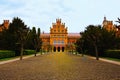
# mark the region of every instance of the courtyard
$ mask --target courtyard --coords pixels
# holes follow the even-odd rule
[[[78,55],[76,55],[65,53],[48,53],[50,54],[39,55],[35,57],[31,57],[26,59],[20,60],[19,60],[12,62],[0,65],[0,80],[120,80],[120,66],[115,64],[107,63],[108,62],[99,61],[92,59],[88,57],[82,57]]]

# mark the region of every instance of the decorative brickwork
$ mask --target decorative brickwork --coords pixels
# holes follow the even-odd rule
[[[1,24],[0,25],[0,32],[4,30],[4,29],[8,29],[10,22],[9,24],[9,20],[3,20],[5,21]]]
[[[60,52],[63,52],[69,50],[75,50],[75,45],[74,44],[79,37],[80,39],[80,34],[78,33],[68,33],[68,29],[65,25],[65,23],[61,23],[61,19],[56,19],[56,23],[52,23],[52,27],[50,27],[50,33],[44,33],[44,32],[41,34],[42,42],[43,40],[42,49],[45,51]]]

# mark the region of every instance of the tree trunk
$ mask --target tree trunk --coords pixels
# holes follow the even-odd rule
[[[42,54],[42,48],[41,50],[41,56]],[[52,53],[52,50],[51,51]]]
[[[23,54],[23,42],[21,45],[21,49],[20,60],[22,60]]]
[[[35,50],[35,57],[37,53],[37,47]]]
[[[82,47],[81,49],[82,57],[84,56]]]
[[[96,60],[99,60],[98,51],[96,44],[95,46],[94,44],[96,56]]]

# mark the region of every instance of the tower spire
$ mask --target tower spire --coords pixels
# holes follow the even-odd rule
[[[104,21],[106,21],[107,20],[105,15],[104,17]]]

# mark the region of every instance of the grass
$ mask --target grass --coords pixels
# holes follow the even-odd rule
[[[0,61],[5,61],[14,59],[20,57],[18,56],[16,57],[4,58],[0,59]]]
[[[116,49],[117,50],[113,49],[115,50],[107,50],[110,51],[120,51],[120,50]]]
[[[120,62],[120,59],[114,58],[105,57],[101,57],[101,58],[109,60],[116,61]]]
[[[19,58],[20,58],[20,56],[16,56],[16,57],[4,58],[0,59],[0,61],[5,61],[14,59]],[[34,54],[29,54],[27,55],[23,55],[23,57],[32,55]]]
[[[16,57],[4,58],[0,59],[0,61],[5,61],[15,59],[21,57],[19,56],[14,56]],[[27,51],[27,55],[23,55],[23,57],[31,55],[34,55],[35,51],[33,50],[25,50]],[[0,52],[8,52],[8,50],[0,50]],[[37,54],[39,54],[38,52]]]
[[[101,58],[109,60],[114,61],[120,62],[120,59],[116,58],[104,57],[99,57]],[[87,55],[90,56],[92,55]],[[93,57],[95,57],[94,55]],[[86,55],[86,54],[85,53],[85,55]]]
[[[14,59],[19,57],[21,56],[15,56],[15,52],[14,51],[4,50],[0,50],[0,61],[4,61]],[[25,50],[24,56],[31,55],[35,53],[35,51],[33,50]]]
[[[0,59],[5,58],[15,57],[15,52],[14,51],[4,50],[0,50]]]

